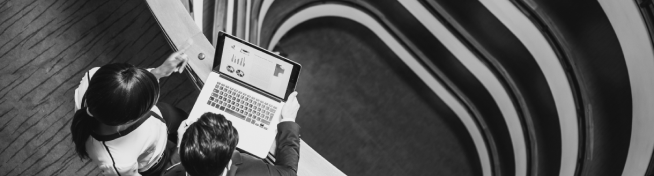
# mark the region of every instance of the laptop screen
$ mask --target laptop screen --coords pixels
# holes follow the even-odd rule
[[[293,64],[285,60],[278,58],[271,54],[266,53],[252,47],[229,37],[224,37],[223,47],[218,70],[221,74],[228,75],[233,78],[239,80],[276,96],[285,100],[289,86],[294,86],[294,84],[290,84],[293,68]],[[220,52],[216,52],[218,55]]]

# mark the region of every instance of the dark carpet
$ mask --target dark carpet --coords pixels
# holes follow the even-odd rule
[[[0,1],[0,175],[99,175],[94,165],[87,161],[80,160],[76,155],[70,135],[70,124],[74,111],[74,91],[83,75],[88,69],[115,62],[127,62],[140,67],[153,67],[162,63],[166,56],[172,52],[152,15],[144,1],[114,0],[90,0],[74,1],[52,0],[13,1]],[[184,75],[177,74],[161,80],[162,92],[162,101],[170,103],[189,110],[197,94]]]
[[[303,67],[297,88],[301,108],[297,120],[302,127],[302,138],[319,153],[347,175],[473,175],[471,169],[470,159],[477,156],[468,156],[465,149],[474,146],[464,146],[454,130],[449,128],[456,118],[443,104],[391,50],[369,30],[360,24],[342,19],[331,18],[310,21],[295,28],[281,40],[279,46],[291,59],[301,63]]]

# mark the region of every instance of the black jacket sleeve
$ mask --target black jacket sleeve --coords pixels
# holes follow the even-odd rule
[[[283,176],[296,176],[298,167],[300,144],[299,132],[300,128],[298,124],[294,122],[283,122],[278,124],[276,139],[276,161],[274,166],[266,163],[262,160],[254,157],[248,154],[239,153],[232,158],[234,163],[233,167],[227,175],[260,175]]]
[[[294,173],[297,173],[298,168],[300,145],[300,127],[297,123],[293,122],[283,122],[278,124],[278,133],[276,137],[277,150],[276,151],[276,165],[287,167],[293,170]]]

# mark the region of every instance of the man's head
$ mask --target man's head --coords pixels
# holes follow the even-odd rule
[[[213,176],[220,175],[228,164],[239,139],[237,130],[232,126],[231,122],[222,115],[208,112],[204,114],[194,123],[189,126],[183,136],[181,141],[179,153],[182,164],[185,168],[188,174],[195,176]]]

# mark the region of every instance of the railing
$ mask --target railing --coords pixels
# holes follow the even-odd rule
[[[190,79],[193,79],[196,87],[200,89],[214,66],[214,48],[209,42],[205,35],[210,34],[215,37],[215,32],[219,30],[214,28],[212,31],[205,31],[204,33],[200,30],[203,25],[202,20],[193,21],[187,10],[181,2],[177,0],[148,0],[147,2],[152,12],[165,34],[173,50],[177,50],[180,47],[187,44],[192,40],[193,44],[185,53],[189,55],[189,68],[187,72]],[[298,167],[298,175],[345,175],[330,163],[303,141],[301,141],[299,166]],[[247,12],[250,8],[245,4],[252,1],[235,1],[229,0],[224,11],[219,11],[223,8],[213,11],[217,14],[227,12],[226,19],[220,17],[224,15],[214,15],[214,24],[223,20],[227,23],[225,30],[242,38],[247,38],[246,32],[249,27],[247,24]],[[201,5],[202,0],[192,1],[191,6],[193,16],[197,18],[203,16],[203,9],[196,6]],[[217,3],[216,6],[221,6],[225,4]],[[215,42],[215,38],[211,39]]]

